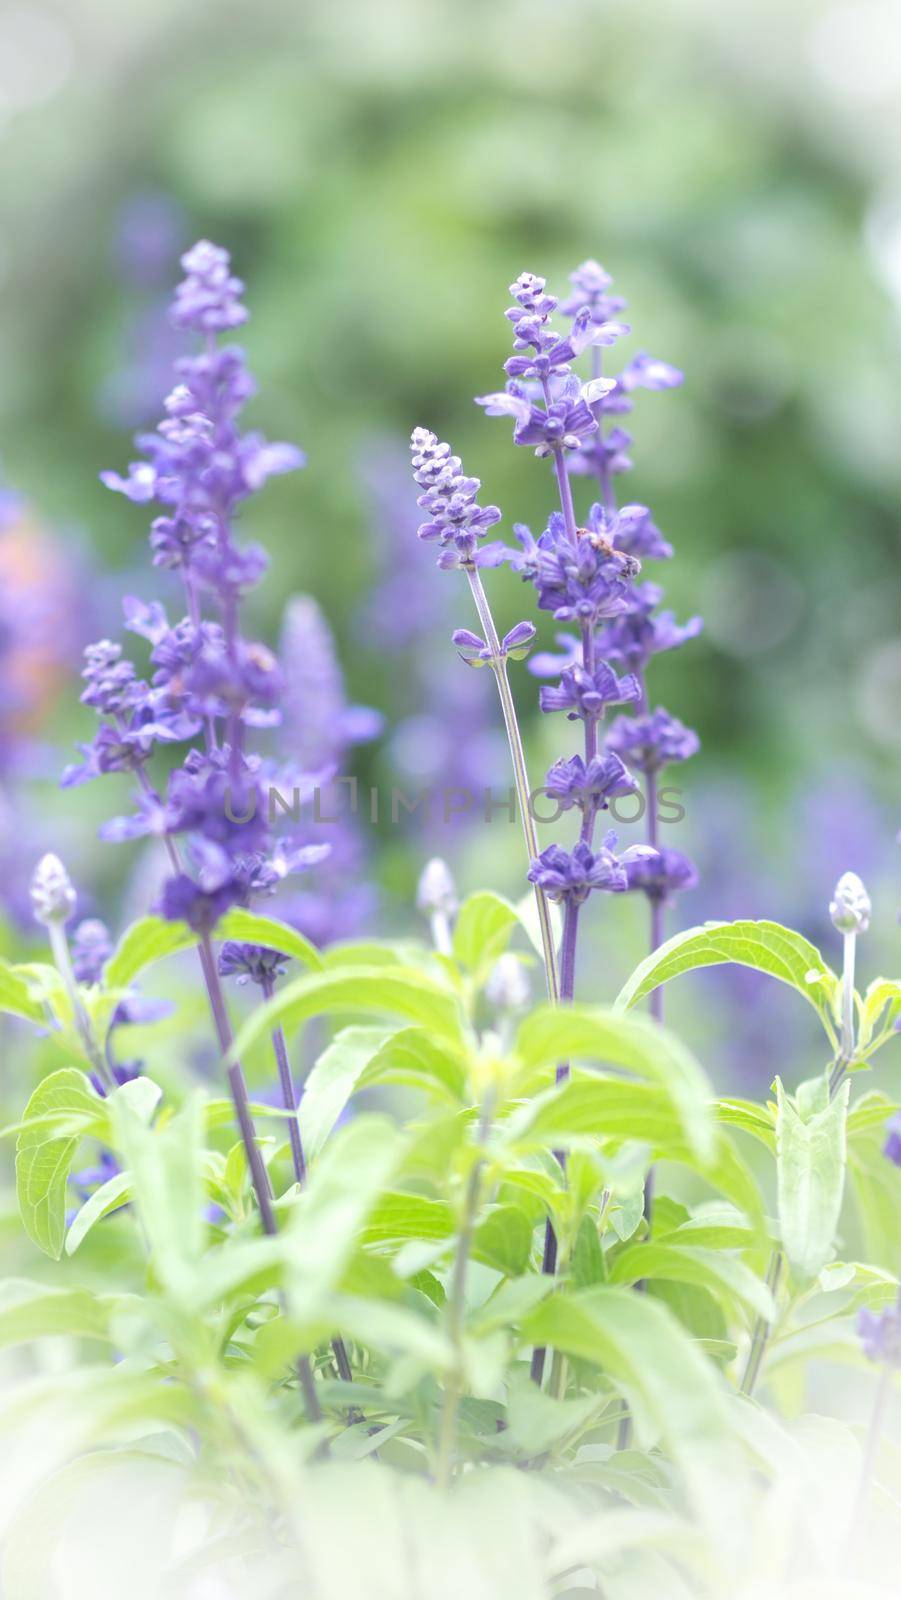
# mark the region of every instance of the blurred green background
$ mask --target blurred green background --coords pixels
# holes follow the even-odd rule
[[[165,595],[168,579],[148,568],[145,511],[103,491],[96,474],[131,458],[130,432],[155,421],[173,348],[161,312],[182,248],[203,234],[230,248],[253,314],[244,340],[260,384],[253,422],[308,451],[308,470],[274,482],[248,511],[246,532],[269,546],[273,568],[255,603],[254,625],[274,640],[287,594],[314,593],[334,625],[351,695],[385,712],[385,736],[360,755],[361,775],[388,784],[477,756],[486,782],[506,783],[489,683],[457,661],[447,635],[473,619],[460,575],[434,573],[432,551],[418,543],[404,447],[416,423],[448,437],[505,515],[540,530],[554,501],[551,474],[471,401],[502,382],[508,282],[527,267],[560,292],[578,261],[596,255],[629,300],[630,341],[684,368],[684,391],[638,397],[628,498],[648,502],[677,557],[660,575],[679,616],[704,613],[703,638],[653,666],[652,695],[699,729],[704,753],[674,775],[688,814],[666,840],[696,853],[705,881],[674,913],[673,925],[712,916],[775,915],[829,940],[825,909],[836,875],[848,866],[865,874],[875,900],[872,971],[897,957],[901,640],[898,532],[901,507],[901,17],[883,0],[632,0],[309,0],[305,5],[157,0],[0,4],[0,444],[4,473],[50,541],[39,560],[72,568],[69,610],[98,633],[116,628],[121,590]],[[34,719],[46,752],[19,793],[43,843],[64,841],[77,879],[115,922],[136,905],[136,854],[95,843],[96,821],[123,806],[116,780],[58,796],[54,780],[65,749],[89,728],[72,666],[43,688]],[[518,830],[502,821],[423,835],[416,828],[368,830],[386,923],[410,928],[412,888],[426,853],[448,853],[467,888],[482,878],[515,895],[523,877]],[[643,948],[644,907],[611,902],[596,909],[581,986],[605,998]],[[403,569],[434,625],[398,653],[388,650],[373,588]],[[573,732],[561,718],[538,725],[535,684],[521,667],[515,680],[537,778]],[[776,1000],[758,1017],[753,984],[735,995],[757,1088],[768,1082]],[[675,990],[673,1012],[691,1034],[728,1027],[723,985],[699,978],[703,1017]],[[506,570],[488,578],[503,623],[532,614],[532,595]],[[21,858],[23,843],[11,795],[6,850]]]

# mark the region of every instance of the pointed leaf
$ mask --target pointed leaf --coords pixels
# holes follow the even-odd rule
[[[792,1267],[802,1280],[815,1277],[832,1253],[842,1203],[846,1161],[846,1125],[850,1085],[847,1079],[830,1102],[826,1078],[804,1086],[793,1099],[776,1078],[777,1118],[776,1124],[778,1205],[783,1248]]]
[[[831,1039],[834,1035],[832,1021],[840,980],[825,963],[818,949],[801,935],[774,922],[745,920],[733,922],[713,922],[685,931],[666,941],[638,966],[617,997],[616,1010],[627,1010],[661,985],[686,972],[713,965],[731,963],[751,967],[790,985],[814,1007]]]

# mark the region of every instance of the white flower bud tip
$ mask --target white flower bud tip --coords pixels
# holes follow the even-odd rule
[[[497,960],[485,985],[485,993],[489,1003],[499,1011],[508,1012],[523,1010],[529,1005],[531,989],[527,971],[520,958],[508,951]]]
[[[832,922],[836,929],[843,933],[864,933],[868,930],[871,913],[871,902],[865,887],[859,876],[852,872],[845,872],[838,881],[829,909]]]
[[[458,900],[455,883],[449,868],[443,859],[435,857],[428,862],[421,873],[417,890],[416,902],[418,910],[426,915],[440,914],[450,918],[454,916],[458,907]]]
[[[62,862],[56,855],[48,853],[42,857],[34,871],[30,888],[31,901],[36,919],[44,925],[67,922],[74,912],[77,900],[76,891]]]

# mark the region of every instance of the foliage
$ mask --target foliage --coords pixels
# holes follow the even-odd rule
[[[55,1471],[26,1493],[8,1546],[7,1571],[17,1596],[51,1594],[47,1551],[108,1480],[115,1500],[129,1484],[162,1506],[199,1492],[204,1508],[199,1546],[187,1557],[164,1542],[153,1562],[186,1595],[192,1571],[256,1573],[254,1593],[276,1594],[286,1574],[312,1562],[328,1595],[340,1593],[341,1553],[320,1551],[307,1507],[379,1507],[380,1535],[359,1533],[376,1567],[391,1560],[388,1528],[400,1516],[451,1537],[458,1517],[468,1520],[472,1560],[493,1505],[507,1530],[489,1560],[513,1562],[491,1593],[514,1583],[516,1527],[531,1554],[518,1593],[563,1594],[590,1572],[608,1594],[640,1594],[652,1580],[674,1595],[732,1593],[756,1539],[754,1476],[781,1485],[788,1456],[807,1460],[811,1442],[791,1419],[808,1362],[863,1362],[851,1322],[857,1308],[890,1305],[896,1291],[894,1239],[901,1173],[876,1155],[891,1102],[872,1089],[848,1106],[852,1077],[831,1095],[827,1075],[764,1106],[716,1097],[701,1065],[672,1034],[627,1011],[653,984],[713,961],[742,960],[792,985],[818,1012],[832,1056],[840,983],[805,940],[772,924],[715,925],[675,937],[635,973],[615,1008],[537,1006],[514,1023],[492,1018],[484,984],[519,926],[513,909],[482,893],[461,906],[451,956],[389,943],[321,957],[280,924],[234,912],[224,933],[269,938],[309,967],[249,1015],[234,1048],[245,1056],[280,1023],[290,1038],[311,1022],[321,1039],[299,1112],[309,1171],[302,1190],[287,1165],[286,1113],[254,1103],[280,1224],[273,1237],[258,1232],[243,1147],[231,1143],[230,1106],[180,1072],[159,1086],[146,1076],[98,1095],[63,992],[35,967],[10,968],[6,1009],[39,1015],[68,1058],[42,1077],[14,1127],[20,1211],[30,1241],[60,1265],[5,1282],[0,1299],[0,1345],[63,1342],[80,1387],[72,1392],[67,1368],[24,1389],[18,1405],[29,1425],[63,1412],[70,1430]],[[146,919],[127,931],[98,985],[80,992],[95,1027],[107,1027],[122,987],[191,946],[190,930]],[[882,982],[856,1001],[867,1065],[896,990]],[[112,1157],[110,1177],[71,1211],[72,1169],[101,1151]],[[538,1343],[555,1352],[544,1389],[529,1381],[529,1352]],[[559,1240],[556,1277],[539,1271],[546,1217]],[[874,1267],[842,1254],[860,1222]],[[340,1335],[350,1355],[351,1382],[337,1376],[330,1341]],[[437,1546],[424,1556],[423,1593],[439,1593]],[[454,1510],[436,1521],[434,1482],[454,1488]],[[765,1408],[743,1396],[752,1352]],[[857,1451],[852,1432],[835,1421],[829,1449]],[[643,1215],[642,1183],[656,1163],[655,1206]],[[309,1360],[317,1409],[311,1415],[299,1372]],[[570,1079],[556,1082],[555,1062],[571,1058]]]

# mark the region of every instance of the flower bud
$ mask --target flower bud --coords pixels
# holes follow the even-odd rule
[[[426,915],[438,914],[452,919],[458,908],[458,900],[455,883],[449,868],[442,858],[434,857],[426,865],[421,874],[417,889],[416,904],[419,911]]]
[[[838,880],[829,909],[833,926],[842,934],[866,932],[869,926],[871,911],[871,903],[862,880],[854,872],[847,872]]]
[[[48,853],[41,858],[33,874],[30,891],[35,919],[46,926],[57,923],[62,925],[67,922],[75,910],[77,898],[75,889],[63,864],[56,855]]]
[[[490,974],[485,986],[485,995],[491,1005],[501,1012],[513,1012],[525,1009],[529,1004],[531,990],[527,972],[520,958],[510,951],[499,957]]]

